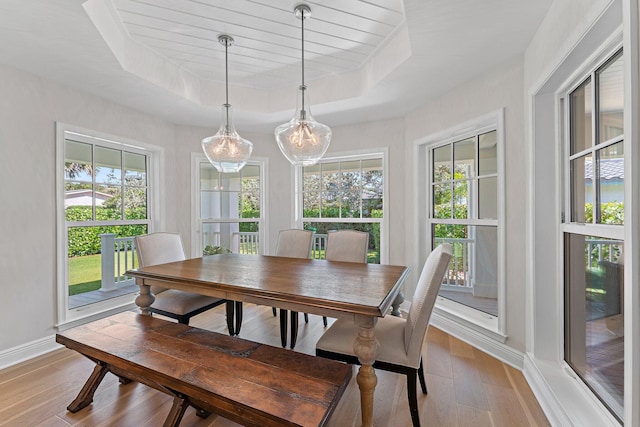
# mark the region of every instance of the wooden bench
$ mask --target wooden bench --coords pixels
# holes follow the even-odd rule
[[[174,396],[173,404],[165,421],[164,426],[178,426],[188,406],[193,406],[199,416],[205,418],[211,413],[215,413],[233,421],[248,426],[320,426],[325,425],[352,377],[352,366],[229,336],[130,312],[125,312],[56,334],[57,342],[84,355],[98,364],[77,397],[67,408],[71,412],[79,411],[91,403],[96,389],[107,372],[113,372],[125,383],[134,380]]]

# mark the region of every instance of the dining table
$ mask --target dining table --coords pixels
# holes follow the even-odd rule
[[[354,350],[360,363],[356,379],[360,391],[362,420],[362,426],[373,426],[373,403],[377,379],[373,367],[380,345],[375,336],[375,327],[378,318],[386,316],[399,294],[409,270],[406,266],[356,263],[259,255],[251,255],[231,253],[206,256],[130,270],[125,273],[135,278],[140,288],[140,292],[135,301],[143,315],[151,315],[149,308],[155,300],[149,286],[158,286],[221,298],[231,301],[251,303],[336,318],[350,318],[358,328],[358,334],[354,342]]]

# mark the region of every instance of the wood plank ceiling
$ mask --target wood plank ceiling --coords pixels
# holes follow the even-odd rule
[[[113,2],[126,30],[135,41],[147,46],[181,67],[204,79],[224,81],[224,47],[217,40],[219,34],[230,34],[236,41],[229,49],[229,79],[231,84],[260,88],[280,87],[300,79],[301,37],[301,24],[292,11],[297,3],[289,0],[114,0]],[[320,2],[307,2],[312,10],[311,18],[305,20],[305,77],[307,81],[355,70],[362,66],[372,54],[384,44],[404,22],[402,0],[324,0]]]

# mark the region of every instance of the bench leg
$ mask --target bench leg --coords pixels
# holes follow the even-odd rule
[[[86,383],[84,385],[76,398],[67,408],[70,412],[74,413],[89,405],[93,400],[94,393],[106,374],[109,370],[104,363],[98,363],[94,369]]]
[[[189,405],[188,401],[184,398],[180,396],[174,396],[173,403],[169,413],[162,427],[178,427],[180,423],[185,412]]]

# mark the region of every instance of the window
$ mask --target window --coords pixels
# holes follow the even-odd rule
[[[196,191],[193,197],[196,201],[194,222],[198,225],[194,231],[193,246],[194,256],[229,252],[245,254],[258,254],[263,253],[264,214],[265,174],[266,162],[253,158],[238,173],[220,173],[211,165],[205,157],[198,154],[194,156]]]
[[[568,127],[566,141],[566,180],[565,221],[562,225],[564,253],[565,360],[619,421],[623,420],[624,382],[624,324],[623,317],[624,297],[623,293],[624,209],[624,189],[625,185],[623,147],[624,97],[623,66],[624,57],[620,49],[593,70],[564,97]]]
[[[431,184],[430,193],[432,197],[431,220],[433,247],[445,242],[452,244],[454,252],[449,271],[440,290],[440,296],[497,317],[498,312],[498,162],[497,131],[494,129],[437,145],[431,151]]]
[[[59,319],[61,323],[83,314],[101,311],[132,300],[138,288],[133,279],[124,275],[125,271],[138,265],[133,242],[134,236],[148,233],[151,228],[151,193],[150,171],[152,163],[153,151],[113,138],[98,137],[90,132],[74,130],[64,125],[59,125],[58,142],[58,159],[60,227],[59,244],[64,257],[60,257],[61,271],[59,289]]]
[[[316,236],[312,257],[323,258],[327,231],[343,229],[352,229],[370,233],[368,262],[373,263],[387,262],[384,216],[385,153],[372,153],[368,154],[326,157],[313,166],[303,167],[297,171],[298,194],[299,194],[297,218],[304,229],[313,230]]]

